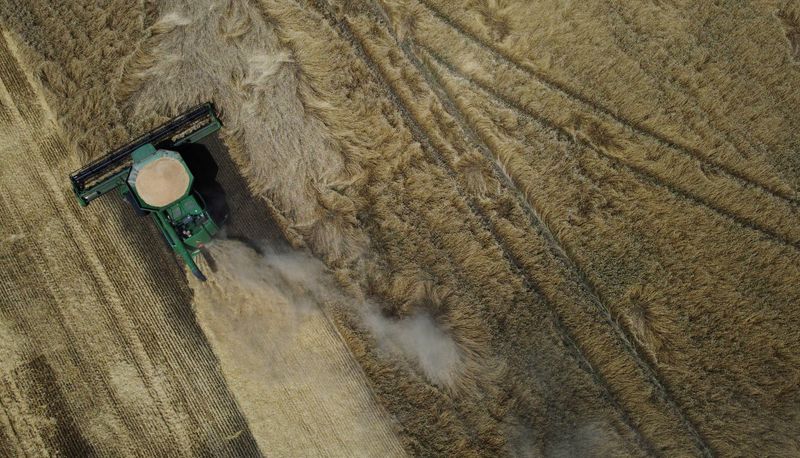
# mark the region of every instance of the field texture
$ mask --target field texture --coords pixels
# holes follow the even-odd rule
[[[43,110],[41,101],[16,61],[6,37],[0,43],[0,98],[1,130],[2,246],[0,337],[2,360],[0,377],[0,456],[37,456],[60,453],[68,456],[169,454],[177,449],[186,454],[241,455],[259,452],[245,421],[219,372],[214,356],[190,309],[191,294],[168,252],[147,250],[159,235],[116,202],[99,202],[98,212],[86,212],[77,207],[64,178],[78,164],[50,114]]]
[[[0,439],[0,451],[83,450],[126,454],[149,449],[186,453],[419,455],[616,456],[800,455],[800,65],[800,6],[795,2],[667,2],[609,1],[282,0],[74,1],[59,7],[43,0],[0,0],[0,17],[7,37],[0,62],[2,141],[2,291],[0,315]],[[216,102],[226,126],[216,150],[234,200],[230,238],[213,247],[208,284],[187,281],[166,250],[151,249],[157,234],[108,198],[91,211],[76,208],[66,184],[68,170],[204,99]]]
[[[3,205],[0,209],[3,220],[0,331],[0,456],[259,456],[345,456],[355,450],[362,456],[404,456],[384,409],[377,407],[362,371],[319,304],[322,299],[294,280],[287,288],[287,258],[274,255],[268,261],[241,242],[225,241],[214,247],[215,275],[208,284],[188,283],[149,220],[139,220],[115,198],[81,210],[64,179],[80,163],[69,155],[60,130],[27,80],[10,48],[12,41],[0,42],[0,115]],[[265,241],[277,238],[277,232],[265,214],[249,202],[253,199],[229,162],[219,156],[220,178],[236,211],[227,231],[228,237]],[[315,266],[302,256],[296,263]],[[211,151],[220,152],[220,146],[211,143]]]

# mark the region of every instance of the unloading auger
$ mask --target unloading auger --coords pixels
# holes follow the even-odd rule
[[[99,196],[115,190],[130,204],[138,215],[150,215],[161,231],[166,242],[186,264],[194,275],[202,281],[206,279],[193,259],[215,235],[227,216],[227,206],[221,186],[216,181],[217,166],[206,149],[198,142],[220,129],[222,125],[212,104],[205,103],[186,112],[128,144],[94,161],[70,175],[73,189],[81,206],[86,206]]]

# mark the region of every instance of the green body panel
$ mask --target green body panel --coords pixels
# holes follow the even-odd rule
[[[78,195],[78,199],[81,206],[85,207],[95,198],[114,190],[122,187],[127,188],[127,180],[130,170],[128,169],[124,169],[102,182],[93,187],[82,192]]]
[[[180,233],[179,234],[185,244],[196,252],[211,240],[218,230],[217,224],[211,219],[201,204],[197,200],[196,196],[189,195],[160,211],[165,217],[169,221],[173,224]]]
[[[208,117],[206,123],[189,134],[179,138],[169,137],[166,145],[143,142],[132,144],[123,158],[130,158],[129,164],[85,188],[77,185],[73,182],[73,189],[81,206],[86,206],[94,199],[116,189],[142,212],[149,213],[161,231],[167,243],[186,264],[195,276],[202,280],[206,280],[194,261],[194,256],[198,254],[205,244],[209,243],[219,230],[218,223],[211,218],[201,197],[193,191],[193,175],[179,154],[169,150],[169,146],[176,146],[189,143],[196,143],[220,129],[222,125],[210,104],[206,104]],[[136,192],[135,185],[135,176],[137,170],[149,162],[165,156],[173,157],[182,163],[190,178],[185,194],[165,207],[154,207],[143,202]]]
[[[155,146],[151,144],[146,144],[133,151],[132,155],[132,159],[134,163],[145,163],[157,150]]]
[[[168,219],[163,211],[151,212],[154,220],[161,230],[168,244],[183,260],[187,265],[193,274],[202,280],[205,280],[205,278],[194,261],[193,256],[199,252],[199,249],[190,249],[185,243],[174,227]]]

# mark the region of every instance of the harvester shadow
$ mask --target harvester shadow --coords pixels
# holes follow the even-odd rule
[[[261,200],[250,192],[247,182],[230,156],[226,147],[216,134],[203,139],[201,143],[207,149],[217,166],[216,180],[221,186],[224,192],[229,213],[223,227],[222,237],[240,242],[252,249],[260,255],[265,255],[265,246],[274,246],[279,249],[289,245],[280,229]],[[212,255],[207,249],[202,249],[201,254],[212,274],[217,272],[218,266]]]

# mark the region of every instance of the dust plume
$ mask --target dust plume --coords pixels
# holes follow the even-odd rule
[[[371,456],[384,456],[401,450],[388,415],[375,401],[363,372],[335,327],[325,314],[326,305],[334,302],[353,310],[386,353],[404,358],[414,365],[435,385],[455,385],[462,358],[456,342],[427,315],[417,315],[399,321],[380,316],[375,305],[347,295],[337,286],[321,261],[303,252],[262,244],[257,246],[234,240],[219,240],[210,247],[211,262],[203,268],[214,272],[204,284],[190,278],[197,318],[219,358],[223,372],[262,449],[276,451],[276,447],[286,447],[283,452],[291,454],[309,447],[325,454],[336,454],[348,450],[368,451]],[[305,429],[311,429],[314,443],[297,445],[293,436]]]
[[[233,326],[228,330],[241,338],[251,339],[264,331],[258,328],[260,319],[251,319],[266,315],[271,322],[280,321],[286,324],[277,335],[284,335],[290,340],[297,329],[306,320],[324,314],[325,304],[335,302],[349,308],[360,317],[364,326],[376,340],[382,350],[404,358],[418,367],[429,381],[440,386],[454,386],[463,356],[457,343],[429,314],[421,313],[400,319],[393,319],[382,315],[377,304],[347,296],[336,284],[321,261],[304,252],[262,244],[250,245],[234,240],[223,240],[214,244],[211,254],[215,271],[208,284],[194,283],[196,304],[210,301],[219,305],[214,309],[220,313],[232,313]]]
[[[431,316],[424,314],[420,314],[399,320],[392,320],[382,316],[369,308],[362,308],[364,323],[378,341],[382,348],[401,355],[407,359],[418,364],[428,380],[437,385],[451,387],[455,385],[455,379],[460,370],[462,358],[462,353],[455,341],[438,326]]]
[[[362,372],[338,334],[319,306],[326,290],[318,280],[325,273],[322,263],[307,255],[266,246],[257,247],[233,240],[218,240],[210,248],[211,264],[202,267],[207,271],[214,270],[208,281],[202,283],[190,278],[197,319],[219,359],[221,368],[262,452],[277,456],[314,455],[341,456],[356,449],[364,456],[399,456],[404,454],[389,416],[375,402]]]

